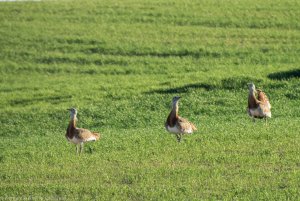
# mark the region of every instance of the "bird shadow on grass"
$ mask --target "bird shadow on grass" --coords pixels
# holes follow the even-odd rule
[[[268,75],[268,78],[274,80],[287,80],[293,78],[300,78],[300,69],[293,69],[295,70],[284,71],[272,73]]]
[[[86,151],[84,151],[88,154],[94,154],[92,153],[96,151],[96,150],[92,145],[88,145]]]
[[[245,89],[248,85],[248,83],[253,82],[251,83],[260,84],[262,83],[262,79],[245,76],[235,76],[237,77],[232,77],[226,78],[221,80],[221,84],[220,89],[230,90],[234,90]]]
[[[204,90],[209,91],[215,89],[216,87],[217,86],[205,83],[197,83],[195,84],[189,84],[179,87],[170,88],[164,89],[160,89],[152,90],[145,93],[147,94],[151,94],[155,93],[162,94],[170,94],[185,93],[192,89],[206,89]]]
[[[249,82],[253,82],[257,84],[261,84],[263,80],[262,79],[244,76],[235,76],[237,77],[232,77],[226,78],[221,80],[220,83],[213,84],[205,83],[201,83],[189,84],[178,87],[164,89],[160,89],[152,90],[145,93],[147,94],[151,94],[155,93],[162,94],[171,94],[186,93],[190,90],[199,89],[203,89],[207,91],[218,90],[240,90],[246,88],[247,88]]]

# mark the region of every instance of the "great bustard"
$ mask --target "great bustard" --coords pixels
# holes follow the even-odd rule
[[[67,110],[71,111],[70,112],[70,121],[67,130],[66,135],[65,135],[68,141],[72,143],[76,144],[76,150],[77,154],[79,150],[80,154],[81,153],[83,149],[83,144],[86,142],[91,141],[95,141],[99,139],[101,134],[92,132],[86,129],[81,128],[77,128],[76,125],[77,117],[76,119],[77,114],[77,110],[75,108],[71,108]],[[78,150],[78,146],[80,146],[79,148]]]
[[[195,132],[197,129],[194,124],[183,118],[178,115],[178,102],[180,98],[181,97],[175,96],[172,100],[172,109],[169,115],[165,124],[166,129],[171,133],[173,133],[176,135],[178,142],[180,142],[183,134],[192,134],[194,130]]]
[[[247,86],[249,87],[248,104],[248,109],[247,107],[248,113],[253,119],[254,121],[254,118],[264,118],[265,120],[265,122],[267,122],[267,118],[271,118],[271,105],[268,98],[265,93],[261,90],[257,89],[256,91],[255,85],[252,83],[251,83]]]

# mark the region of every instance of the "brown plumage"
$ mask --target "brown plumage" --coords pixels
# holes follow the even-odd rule
[[[249,85],[248,106],[247,110],[249,115],[254,118],[264,118],[266,122],[267,120],[267,118],[271,118],[271,106],[268,98],[265,93],[261,90],[258,89],[258,90],[255,89],[255,85],[252,83],[250,84]],[[257,97],[256,95],[257,92]]]
[[[73,143],[76,144],[76,151],[78,154],[78,145],[80,145],[79,150],[80,148],[79,152],[81,153],[83,149],[83,143],[86,142],[91,141],[95,141],[99,139],[100,138],[100,134],[98,133],[92,132],[86,129],[81,128],[77,128],[76,125],[77,117],[76,119],[77,114],[77,110],[74,108],[70,108],[72,109],[69,109],[71,118],[67,129],[66,135],[65,135],[68,141]]]
[[[180,98],[180,97],[175,96],[172,100],[172,109],[169,115],[165,124],[165,126],[167,130],[168,131],[175,134],[177,138],[178,142],[180,142],[183,134],[191,134],[198,129],[196,127],[193,123],[190,122],[186,119],[179,116],[178,113],[179,108],[178,106],[178,102]]]
[[[271,108],[271,106],[269,102],[269,100],[267,96],[262,90],[258,89],[257,90],[258,96],[258,100],[264,104],[269,105],[268,107]]]

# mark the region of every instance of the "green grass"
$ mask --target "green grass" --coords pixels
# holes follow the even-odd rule
[[[237,1],[232,0],[192,1],[134,0],[114,1],[91,1],[0,2],[0,200],[209,200],[300,200],[300,176],[300,106],[299,58],[300,48],[300,2],[295,0]],[[79,156],[75,154],[75,146],[67,142],[64,136],[70,115],[66,109],[71,107],[78,108],[78,126],[101,132],[101,141],[85,144],[85,153]],[[272,106],[272,118],[267,126],[260,119],[254,124],[246,114],[247,96],[247,85],[251,81],[269,95]],[[197,133],[184,137],[183,143],[177,143],[175,137],[165,131],[164,122],[170,110],[171,98],[176,95],[182,96],[180,103],[180,114],[195,123],[198,128]]]

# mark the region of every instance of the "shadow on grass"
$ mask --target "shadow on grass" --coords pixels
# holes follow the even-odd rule
[[[298,100],[300,97],[300,93],[286,93],[285,96],[286,97],[291,100]]]
[[[244,76],[239,76],[235,77],[231,77],[224,79],[223,78],[219,84],[198,83],[194,84],[189,84],[179,87],[170,88],[164,89],[159,89],[146,92],[148,94],[158,93],[159,94],[169,94],[186,93],[190,90],[195,89],[203,89],[207,91],[216,90],[242,90],[247,89],[248,85],[248,83],[252,82],[258,85],[262,83],[262,79]]]
[[[204,83],[199,83],[195,84],[190,84],[179,87],[170,88],[166,89],[161,89],[153,90],[145,93],[150,94],[156,93],[163,94],[170,94],[185,93],[192,89],[203,89],[208,90],[206,91],[212,90],[216,88],[216,86],[210,84]]]
[[[124,66],[128,66],[128,65],[127,61],[117,60],[112,59],[100,60],[102,59],[91,60],[87,58],[73,58],[63,57],[51,56],[53,57],[49,57],[41,58],[37,59],[36,62],[44,64],[64,64],[62,63],[69,64],[88,65],[89,65],[93,64],[98,66],[113,65]]]
[[[285,71],[272,73],[268,75],[268,78],[274,80],[285,80],[293,78],[300,78],[300,69],[295,69],[293,70]]]
[[[73,97],[70,95],[67,96],[60,96],[44,97],[40,97],[29,99],[21,99],[13,100],[9,103],[12,105],[27,105],[38,102],[49,102],[55,104],[55,103],[59,103],[65,101]]]
[[[248,83],[254,83],[256,85],[262,83],[262,79],[255,78],[251,77],[243,76],[238,76],[236,77],[231,77],[224,79],[221,80],[221,85],[220,89],[235,90],[243,89],[248,88]]]
[[[189,50],[185,49],[179,50],[160,52],[161,51],[148,51],[128,50],[119,50],[107,49],[103,47],[95,47],[84,50],[84,53],[89,54],[100,54],[104,55],[125,56],[130,56],[143,57],[147,56],[156,57],[160,57],[164,58],[171,57],[188,57],[199,58],[206,57],[219,58],[223,55],[222,54],[218,52],[213,52],[201,49],[195,50]]]
[[[18,91],[29,90],[27,87],[18,87],[16,88],[6,88],[0,89],[0,93],[1,92],[9,93]],[[35,87],[33,90],[36,89]]]

